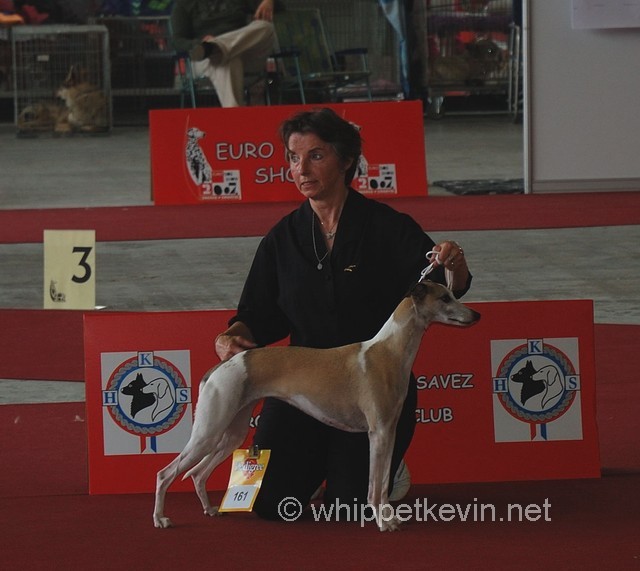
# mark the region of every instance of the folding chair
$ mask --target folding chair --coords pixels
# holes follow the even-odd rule
[[[196,87],[195,80],[191,64],[191,60],[189,54],[185,52],[176,52],[175,56],[177,61],[177,70],[180,82],[180,107],[184,109],[185,98],[188,97],[192,108],[196,108]]]
[[[280,62],[278,88],[280,103],[285,92],[297,92],[302,103],[306,103],[311,95],[320,100],[339,101],[347,95],[364,95],[370,102],[372,98],[367,48],[358,47],[334,52],[330,46],[319,9],[289,9],[278,14],[274,20],[279,50],[273,57]]]

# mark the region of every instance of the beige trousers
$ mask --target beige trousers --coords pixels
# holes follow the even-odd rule
[[[214,86],[222,107],[237,107],[243,105],[244,82],[245,74],[257,73],[264,70],[267,57],[274,51],[275,34],[273,24],[262,20],[254,20],[248,25],[236,30],[217,36],[212,42],[216,48],[212,57],[196,62],[192,62],[192,67],[195,77],[207,77]]]

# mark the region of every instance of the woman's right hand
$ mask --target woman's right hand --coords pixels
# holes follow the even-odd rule
[[[236,322],[227,330],[217,336],[214,343],[216,353],[222,361],[226,361],[235,355],[246,350],[257,347],[249,330],[245,325],[240,322]]]

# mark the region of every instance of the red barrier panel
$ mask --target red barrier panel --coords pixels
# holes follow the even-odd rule
[[[479,324],[467,329],[437,325],[428,329],[414,366],[419,388],[419,403],[416,412],[417,430],[407,458],[414,483],[440,483],[599,477],[600,469],[597,430],[595,419],[595,375],[592,301],[544,301],[470,304],[483,315]],[[198,382],[214,363],[213,336],[225,327],[231,311],[151,313],[90,313],[85,315],[85,351],[90,493],[133,493],[154,491],[156,471],[165,466],[184,446],[189,435]],[[209,482],[210,489],[226,488],[229,472],[228,462],[216,470]],[[192,490],[189,482],[175,482],[173,490]]]
[[[158,110],[150,111],[150,139],[153,198],[156,205],[244,202],[275,202],[300,200],[300,195],[292,181],[284,155],[284,148],[277,135],[280,123],[295,113],[312,106],[276,106],[272,107],[215,108]],[[363,140],[363,153],[353,185],[360,192],[378,198],[401,196],[427,196],[427,185],[422,105],[419,101],[405,102],[356,103],[324,105],[332,108],[344,118],[360,127]]]

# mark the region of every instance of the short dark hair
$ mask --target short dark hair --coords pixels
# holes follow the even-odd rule
[[[345,175],[345,181],[347,185],[351,184],[358,166],[358,161],[362,151],[362,142],[358,127],[342,118],[330,108],[322,108],[298,113],[282,123],[280,127],[279,133],[288,155],[288,141],[293,133],[312,133],[333,147],[339,158],[346,162],[351,159],[352,163]]]

